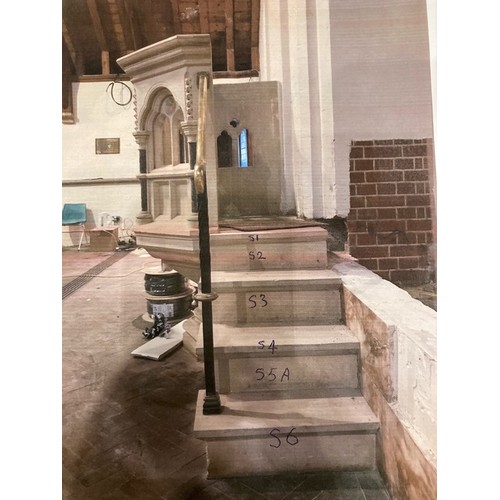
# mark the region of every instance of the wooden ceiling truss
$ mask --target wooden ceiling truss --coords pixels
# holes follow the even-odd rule
[[[212,43],[212,62],[214,77],[245,77],[259,75],[259,26],[260,0],[62,0],[62,67],[63,89],[63,120],[70,124],[72,112],[71,81],[90,81],[127,79],[115,60],[129,53],[177,34],[210,34]]]

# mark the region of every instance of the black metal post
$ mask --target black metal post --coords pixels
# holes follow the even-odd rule
[[[190,170],[194,170],[195,165],[196,161],[196,142],[188,142],[189,152],[189,158]],[[194,183],[192,179],[191,186],[191,198],[192,212],[198,212],[197,201],[197,195]]]
[[[143,212],[147,212],[148,208],[147,184],[147,183],[145,178],[140,178],[141,196],[141,209]],[[140,170],[140,174],[146,174],[146,149],[140,149],[139,152]]]
[[[215,377],[214,357],[213,332],[212,301],[217,298],[217,294],[211,292],[211,263],[210,246],[209,225],[207,192],[205,187],[204,192],[197,195],[198,207],[199,236],[200,254],[201,282],[201,292],[195,297],[202,302],[203,346],[205,374],[205,386],[206,392],[204,400],[203,411],[204,414],[218,414],[222,412],[222,408],[219,395],[216,390]]]
[[[206,178],[205,139],[205,128],[208,81],[208,73],[198,73],[199,92],[199,103],[196,150],[196,161],[193,178],[197,195],[199,235],[199,244],[201,291],[194,297],[202,303],[203,344],[205,375],[205,395],[203,409],[203,414],[217,414],[222,412],[220,398],[216,390],[214,359],[213,332],[212,301],[217,298],[217,294],[211,292],[211,264],[208,205]]]

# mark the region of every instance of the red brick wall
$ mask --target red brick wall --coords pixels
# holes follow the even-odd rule
[[[351,145],[350,162],[350,201],[351,209],[347,220],[348,230],[348,248],[351,255],[359,260],[361,264],[383,277],[397,284],[422,284],[434,278],[435,266],[433,257],[434,227],[432,183],[434,168],[432,139],[353,141]]]

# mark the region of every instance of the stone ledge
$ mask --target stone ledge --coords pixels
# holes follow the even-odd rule
[[[320,227],[306,227],[268,230],[245,231],[221,227],[218,234],[212,236],[211,242],[213,246],[222,246],[239,242],[249,244],[249,236],[254,237],[258,235],[258,242],[254,238],[250,241],[257,245],[276,242],[281,243],[297,242],[326,241],[328,234],[326,230]]]
[[[395,405],[389,405],[377,387],[363,373],[364,395],[369,404],[382,423],[377,436],[377,441],[379,469],[383,470],[393,498],[418,499],[435,499],[437,494],[437,462],[434,454],[421,440],[414,430],[407,425],[398,413]],[[401,481],[402,476],[408,480]]]
[[[100,178],[78,179],[68,179],[62,180],[62,186],[69,186],[92,185],[117,184],[125,184],[130,183],[139,184],[139,180],[135,177],[120,177],[114,178]]]
[[[295,428],[297,434],[305,433],[314,434],[321,432],[338,433],[353,432],[376,433],[380,423],[371,410],[363,397],[303,399],[297,400],[275,400],[261,399],[247,400],[236,395],[220,395],[223,411],[220,415],[203,415],[202,410],[205,391],[199,391],[193,435],[199,439],[205,440],[234,437],[267,435],[275,426],[286,426]]]
[[[234,326],[223,324],[214,324],[214,348],[218,358],[226,356],[232,357],[236,354],[244,353],[259,357],[263,355],[263,350],[259,349],[258,340],[262,339],[275,340],[276,344],[276,350],[273,357],[288,356],[294,353],[298,352],[302,355],[306,353],[316,354],[321,353],[329,354],[334,353],[356,352],[359,348],[359,341],[345,325],[289,325],[285,326],[277,325],[262,327],[262,325],[254,326]],[[197,353],[200,357],[203,353],[202,340],[202,325],[199,326]]]
[[[234,289],[240,287],[248,288],[265,286],[267,288],[298,287],[303,288],[308,286],[312,286],[318,288],[341,284],[341,280],[338,274],[329,270],[322,270],[312,269],[310,270],[282,270],[246,271],[235,272],[215,271],[212,274],[212,286],[217,287],[217,291],[234,291]]]
[[[363,393],[382,422],[381,433],[391,433],[381,409],[376,407],[368,394],[377,393],[384,404],[389,406],[401,425],[428,458],[430,464],[434,464],[437,446],[436,430],[437,412],[437,312],[413,298],[406,291],[383,279],[354,261],[337,254],[332,261],[332,268],[341,275],[344,290],[347,324],[360,341],[363,376]],[[387,450],[382,450],[383,460],[391,461],[391,457],[386,457]]]
[[[409,338],[432,359],[437,360],[437,312],[412,297],[409,293],[352,260],[337,256],[333,263],[333,268],[341,277],[342,282],[346,288],[361,301],[379,318],[388,325],[394,325],[400,333],[404,333]]]

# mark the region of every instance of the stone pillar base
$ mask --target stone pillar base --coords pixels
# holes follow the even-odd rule
[[[136,224],[141,225],[153,222],[153,218],[151,214],[148,212],[140,212],[136,217]]]

